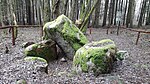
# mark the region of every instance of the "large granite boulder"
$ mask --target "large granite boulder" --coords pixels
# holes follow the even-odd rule
[[[106,39],[96,42],[88,43],[84,45],[84,46],[77,50],[77,51],[74,57],[73,62],[73,71],[77,72],[75,73],[88,72],[94,72],[95,74],[106,73],[110,72],[111,68],[112,70],[112,66],[113,62],[117,59],[115,57],[117,50],[116,46],[112,40],[108,39]]]
[[[45,33],[44,38],[45,39],[50,39],[54,40],[61,49],[62,51],[63,49],[63,51],[68,58],[72,60],[74,55],[77,50],[88,42],[87,38],[84,35],[79,29],[76,25],[73,24],[71,20],[64,15],[60,15],[58,18],[51,22],[46,23],[43,28]]]
[[[31,57],[33,59],[39,59],[39,57],[44,59],[48,62],[56,59],[57,57],[56,43],[54,41],[50,40],[43,40],[45,41],[41,41],[40,43],[33,44],[29,46],[26,48],[25,49],[25,53],[26,57],[30,57],[29,58]]]

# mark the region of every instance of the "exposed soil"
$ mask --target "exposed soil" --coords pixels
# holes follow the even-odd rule
[[[54,83],[61,84],[112,84],[116,84],[120,83],[131,84],[139,84],[143,83],[146,84],[150,84],[150,43],[149,38],[150,40],[150,35],[142,34],[139,40],[139,41],[138,45],[135,45],[135,42],[137,34],[136,32],[132,32],[127,30],[121,30],[119,36],[116,35],[116,29],[114,29],[110,30],[111,34],[106,35],[106,29],[98,28],[100,29],[92,29],[92,33],[90,36],[89,31],[88,29],[87,33],[87,37],[88,37],[90,41],[96,41],[104,39],[111,39],[115,42],[118,47],[119,50],[125,50],[129,52],[129,56],[125,58],[126,59],[121,62],[117,62],[114,67],[114,68],[110,74],[102,74],[96,77],[91,73],[83,73],[80,75],[75,75],[71,74],[72,62],[73,61],[67,60],[67,62],[61,62],[60,59],[54,61],[49,64],[49,74],[46,74],[42,68],[41,69],[41,65],[38,65],[39,62],[34,61],[36,62],[25,61],[24,58],[25,56],[23,52],[24,49],[21,47],[22,43],[27,42],[38,42],[41,40],[40,35],[40,29],[36,28],[26,29],[19,29],[19,36],[16,40],[16,45],[12,47],[11,40],[11,34],[6,35],[5,36],[1,30],[0,31],[0,84],[16,84],[17,81],[22,79],[26,81],[27,83],[28,84],[56,84]],[[5,45],[8,46],[9,50],[8,54],[5,54]]]

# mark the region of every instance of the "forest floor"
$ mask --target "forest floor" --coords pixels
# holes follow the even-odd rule
[[[137,37],[137,33],[126,30],[121,30],[119,36],[116,35],[116,29],[111,29],[111,34],[106,35],[106,29],[98,28],[100,29],[92,29],[92,34],[89,34],[89,29],[87,32],[87,37],[88,37],[90,41],[96,41],[104,39],[112,39],[116,44],[119,50],[123,50],[128,51],[129,55],[129,56],[125,58],[126,59],[121,62],[117,62],[117,63],[114,68],[110,74],[102,74],[96,77],[91,73],[83,73],[80,75],[72,75],[71,72],[72,65],[72,61],[68,60],[66,61],[68,62],[61,62],[60,59],[56,60],[57,61],[50,62],[48,70],[49,70],[49,74],[46,74],[39,66],[38,67],[36,62],[31,62],[23,60],[25,56],[23,52],[25,50],[21,47],[23,42],[38,42],[41,40],[40,37],[40,29],[36,28],[26,29],[27,28],[23,29],[19,29],[19,35],[17,39],[16,40],[16,45],[12,47],[11,40],[11,34],[6,35],[2,34],[4,32],[0,31],[0,84],[16,84],[17,81],[22,79],[26,81],[27,83],[28,84],[76,84],[139,84],[143,83],[146,84],[150,84],[150,35],[146,34],[141,34],[138,45],[135,45],[136,37]],[[5,54],[5,45],[7,45],[9,49],[9,50],[8,54]]]

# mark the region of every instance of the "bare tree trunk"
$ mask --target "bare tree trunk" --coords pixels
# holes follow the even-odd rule
[[[58,1],[54,4],[53,12],[54,18],[57,18],[60,14],[59,5],[60,7],[60,0],[56,0]]]
[[[83,32],[85,32],[87,27],[85,27],[88,22],[89,19],[91,14],[92,14],[94,10],[98,4],[98,0],[97,0],[88,14],[83,21],[83,23],[81,25],[80,30]]]
[[[149,1],[149,3],[147,8],[147,12],[146,23],[145,25],[150,25],[150,0]]]
[[[110,24],[112,25],[113,24],[114,16],[115,3],[115,0],[112,0],[112,9],[111,16],[111,20]]]
[[[37,23],[40,24],[40,14],[39,10],[40,8],[39,3],[40,2],[36,0],[36,13]]]
[[[134,6],[134,0],[129,0],[128,13],[127,13],[126,26],[128,27],[132,27],[133,26],[132,23],[133,16]]]
[[[150,25],[150,11],[149,9],[148,19],[147,17],[146,25]]]
[[[87,27],[93,26],[91,25],[92,19],[91,20],[92,17],[92,13],[89,18]],[[89,10],[91,10],[92,2],[92,0],[89,0]]]
[[[131,29],[133,27],[133,23],[135,10],[135,0],[132,0],[132,8],[131,12],[130,25]]]
[[[26,11],[27,15],[26,13],[27,19],[27,23],[31,25],[32,24],[31,19],[31,7],[30,3],[31,5],[30,0],[25,0],[26,2]]]
[[[73,2],[72,11],[72,18],[71,18],[73,22],[75,22],[77,18],[77,9],[76,11],[77,8],[78,0],[73,0],[72,4]]]
[[[146,4],[148,0],[144,0],[142,4],[142,6],[140,16],[138,24],[138,28],[140,25],[141,27],[143,22],[145,11],[146,13]]]
[[[52,17],[51,19],[51,14],[52,12],[50,6],[51,8],[50,0],[48,0],[48,12],[47,10],[48,14],[47,12],[48,16],[48,21],[51,21]]]
[[[104,13],[103,22],[102,26],[105,26],[107,21],[107,17],[108,7],[109,0],[105,0],[105,6]]]
[[[71,12],[72,8],[71,10],[72,4],[71,6],[72,0],[69,0],[69,8],[68,13],[68,17],[71,18]]]
[[[43,8],[43,4],[41,0],[40,0],[39,5],[40,3],[39,13],[40,11],[39,15],[40,13],[39,18],[40,16],[40,24],[43,25],[44,24],[43,15],[43,10],[42,10]],[[41,3],[42,3],[42,4],[41,5]]]
[[[13,6],[13,1],[11,0],[9,0],[8,4],[9,2],[9,9],[10,7],[9,13],[10,11],[10,18],[9,16],[10,20],[11,25],[17,25],[16,18],[13,8],[12,4]],[[18,33],[17,27],[13,27],[14,37],[16,40]]]
[[[118,0],[116,0],[115,5],[115,14],[114,21],[114,25],[116,25],[116,18],[118,6]]]
[[[84,7],[85,9],[83,1],[84,0],[80,0],[80,11],[79,16],[80,14],[79,18],[82,18],[82,14],[84,11]]]
[[[31,0],[31,16],[32,14],[31,19],[32,25],[36,24],[35,23],[35,22],[34,18],[35,20],[34,15],[34,0]]]
[[[98,4],[95,9],[95,18],[93,22],[93,27],[97,28],[98,26],[99,28],[99,23],[100,17],[99,19],[100,11],[101,0],[98,0]]]
[[[128,0],[126,0],[125,9],[124,10],[123,21],[123,25],[125,25],[126,18],[125,20],[126,17],[127,9],[128,4],[127,6],[128,2]]]
[[[0,0],[0,12],[1,10],[0,15],[0,26],[2,26],[2,1]]]
[[[50,7],[50,0],[44,0],[43,3],[43,8],[44,6],[43,11],[43,13],[44,17],[43,15],[44,20],[44,24],[45,22],[49,22],[51,19],[51,12],[52,14]]]
[[[113,21],[113,5],[114,1],[112,0],[110,2],[109,10],[108,19],[108,25],[111,25],[111,21]]]
[[[67,15],[67,8],[69,0],[65,0],[64,9],[64,15]]]
[[[26,22],[25,21],[26,17],[25,16],[26,13],[25,8],[26,10],[25,4],[25,0],[23,0],[22,3],[22,7],[24,11],[22,14],[22,20],[21,24],[25,25]]]

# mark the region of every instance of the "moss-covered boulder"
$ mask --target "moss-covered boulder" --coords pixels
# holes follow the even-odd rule
[[[58,18],[51,22],[46,23],[43,28],[45,33],[44,38],[45,39],[51,39],[55,41],[60,48],[61,48],[68,58],[72,60],[74,55],[76,51],[77,50],[88,42],[87,38],[84,35],[79,29],[76,25],[73,24],[71,20],[64,15],[60,15]]]
[[[26,48],[25,49],[25,54],[27,57],[31,57],[35,59],[36,56],[38,60],[39,56],[40,57],[44,59],[48,62],[53,60],[57,58],[57,56],[56,43],[54,41],[50,40],[45,40],[39,43],[33,44],[29,46]]]
[[[106,39],[96,42],[88,43],[84,45],[84,46],[77,50],[77,51],[74,57],[73,62],[73,71],[77,72],[75,73],[86,72],[91,72],[91,71],[95,73],[95,74],[106,73],[110,72],[111,68],[112,70],[112,65],[115,59],[115,57],[117,50],[116,46],[112,40],[108,39]]]

